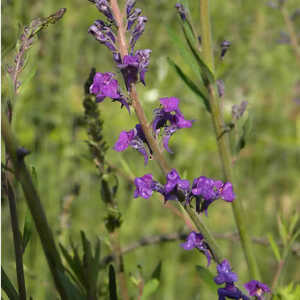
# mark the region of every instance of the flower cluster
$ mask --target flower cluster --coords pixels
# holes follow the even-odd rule
[[[168,146],[168,142],[172,134],[174,134],[178,129],[192,127],[192,121],[186,120],[178,107],[180,100],[174,97],[169,98],[161,98],[160,103],[162,104],[162,108],[158,108],[153,111],[157,112],[152,123],[153,135],[157,138],[159,132],[161,128],[164,128],[163,137],[163,144],[166,150],[170,152]],[[147,141],[143,132],[140,124],[137,124],[135,129],[128,131],[122,131],[117,142],[116,143],[114,149],[119,152],[123,151],[130,146],[138,151],[144,155],[146,165],[148,161],[148,155],[153,153]],[[166,192],[166,198],[172,197],[173,189],[167,187]],[[189,183],[188,187],[184,188],[185,192],[189,190]],[[103,91],[101,95],[102,97]],[[168,124],[170,121],[170,125]]]
[[[232,202],[235,198],[232,184],[230,182],[224,183],[219,180],[215,180],[202,176],[199,177],[194,180],[192,188],[188,180],[181,179],[181,178],[176,169],[172,169],[166,176],[166,184],[159,190],[151,190],[151,196],[153,191],[157,191],[164,196],[165,201],[172,200],[180,200],[184,199],[186,204],[189,205],[191,201],[194,197],[196,200],[196,211],[198,212],[207,211],[208,206],[214,201],[220,198],[228,202]],[[142,193],[139,193],[140,186],[141,182],[136,180],[135,184],[137,189],[136,190],[135,197],[139,196],[145,198]],[[149,193],[150,195],[150,190],[152,187],[152,185],[148,185]]]
[[[136,0],[128,0],[126,4],[127,22],[126,30],[130,36],[130,54],[122,56],[118,47],[118,42],[116,37],[116,33],[118,26],[111,9],[109,1],[105,0],[89,0],[94,3],[98,9],[104,16],[106,20],[97,20],[89,27],[88,32],[99,42],[107,47],[112,53],[114,59],[123,76],[127,91],[131,90],[133,84],[138,82],[138,80],[145,85],[145,75],[148,69],[151,51],[150,49],[136,50],[134,54],[135,45],[145,29],[145,24],[147,20],[146,16],[141,16],[142,11],[138,8],[134,8]],[[120,91],[119,85],[116,79],[111,78],[115,75],[112,73],[96,73],[93,84],[91,87],[90,92],[96,95],[97,102],[101,102],[105,97],[109,97],[114,101],[118,101],[129,110],[129,106],[127,101]],[[105,80],[105,83],[104,83],[100,80]]]
[[[235,282],[237,282],[238,278],[236,273],[232,272],[229,262],[225,258],[221,263],[217,265],[217,271],[218,275],[214,279],[215,283],[219,285],[225,284],[225,287],[218,289],[219,300],[225,300],[226,298],[233,299],[238,299],[249,300],[249,297],[245,295],[235,286]],[[252,280],[244,285],[250,296],[255,296],[259,300],[263,300],[263,294],[271,292],[267,285],[255,280]]]

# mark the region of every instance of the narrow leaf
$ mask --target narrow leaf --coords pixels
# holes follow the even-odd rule
[[[198,265],[197,267],[196,265],[196,270],[197,270],[200,276],[200,277],[207,286],[214,292],[218,289],[218,287],[216,283],[214,281],[214,277],[213,275],[208,269]]]
[[[198,88],[197,84],[194,83],[182,70],[172,59],[168,58],[168,60],[169,64],[173,67],[178,75],[189,88],[202,100],[208,112],[212,111],[210,109],[209,102],[205,93],[201,91],[202,90]]]
[[[14,286],[10,280],[2,267],[1,268],[1,286],[4,291],[10,300],[19,300],[19,296]]]
[[[281,258],[280,252],[278,247],[272,235],[270,234],[272,233],[268,233],[267,236],[268,239],[272,250],[276,258],[277,262],[280,262]]]
[[[118,299],[117,294],[117,290],[116,279],[114,267],[111,265],[109,265],[109,288],[110,300],[116,300]]]

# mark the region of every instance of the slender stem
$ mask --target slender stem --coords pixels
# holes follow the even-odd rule
[[[218,101],[217,101],[214,88],[211,84],[208,84],[207,88],[209,95],[209,99],[211,110],[212,121],[215,131],[219,152],[220,157],[222,164],[223,174],[226,181],[233,182],[232,161],[231,154],[229,150],[227,134],[222,134],[224,126],[224,122]],[[245,257],[248,265],[250,277],[259,280],[260,276],[259,270],[255,258],[252,248],[251,241],[247,231],[245,220],[245,215],[242,209],[241,202],[236,200],[232,204],[236,225],[238,229]],[[214,73],[213,54],[213,50],[211,38],[210,13],[209,12],[209,0],[200,0],[200,19],[202,31],[202,37],[203,57],[206,63]]]
[[[282,9],[280,9],[286,25],[289,35],[291,43],[292,48],[294,51],[298,64],[300,65],[300,48],[298,39],[297,34],[294,28],[293,24],[291,20],[288,12],[285,6],[283,4],[281,8]]]
[[[136,89],[134,83],[131,86],[130,94],[132,101],[132,105],[135,111],[137,117],[152,151],[153,151],[154,158],[165,175],[171,170],[170,166],[161,152],[158,144],[152,133],[151,127],[148,122],[145,114],[137,94]],[[123,25],[122,16],[118,4],[117,0],[111,0],[111,5],[112,11],[118,27],[118,40],[120,53],[122,58],[128,54],[128,50],[126,42],[125,33],[125,29]],[[218,261],[221,256],[214,242],[214,239],[203,224],[201,225],[200,221],[195,217],[195,212],[191,209],[184,209],[192,222],[196,227],[198,231],[202,233],[210,247],[213,253],[213,257]],[[210,242],[213,242],[213,245],[210,245]],[[206,232],[203,234],[202,230]],[[217,253],[214,252],[216,249]]]
[[[26,290],[24,274],[23,265],[23,251],[22,240],[21,235],[19,229],[19,225],[17,212],[15,195],[10,182],[7,176],[6,177],[6,183],[7,195],[9,203],[11,218],[11,222],[14,241],[15,254],[16,264],[16,271],[17,277],[18,287],[20,298],[20,300],[26,300]]]
[[[64,271],[59,253],[56,247],[51,229],[50,228],[39,196],[35,188],[30,174],[23,160],[18,157],[18,145],[9,125],[6,115],[2,113],[1,128],[2,137],[4,141],[6,150],[12,162],[16,176],[21,185],[30,211],[41,240],[43,248],[45,254],[58,291],[63,299],[68,299],[67,294],[60,280],[61,275]]]

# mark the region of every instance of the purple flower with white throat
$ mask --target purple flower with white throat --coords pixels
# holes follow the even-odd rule
[[[191,232],[188,236],[185,243],[182,243],[180,246],[186,250],[191,250],[195,248],[199,250],[206,256],[208,264],[207,263],[207,267],[210,265],[211,259],[212,256],[207,244],[204,239],[204,238],[201,233]]]
[[[168,146],[169,138],[178,130],[184,128],[188,128],[192,126],[193,121],[187,120],[184,117],[179,108],[179,99],[174,97],[170,97],[168,98],[161,98],[160,101],[162,108],[154,109],[154,119],[152,125],[153,130],[157,136],[158,132],[159,133],[161,128],[164,128],[163,137],[163,143],[164,147],[168,152],[172,153]]]
[[[178,198],[178,192],[180,192],[184,195],[187,202],[188,202],[189,198],[190,188],[190,184],[188,180],[185,180],[181,179],[176,169],[172,169],[166,176],[167,182],[164,187],[164,193],[165,201],[170,200],[177,200]]]
[[[113,73],[109,72],[103,73],[97,72],[94,77],[92,85],[90,87],[90,93],[96,95],[96,101],[100,103],[101,102],[107,97],[112,99],[114,101],[119,101],[123,107],[123,104],[128,110],[129,112],[129,106],[127,102],[120,92],[118,82],[116,79],[112,79],[115,75]]]
[[[266,293],[270,293],[271,291],[267,285],[260,282],[256,280],[251,280],[251,281],[245,284],[244,286],[247,290],[250,296],[254,296],[259,300],[263,300],[264,298],[264,294]]]
[[[145,146],[146,145],[148,146],[148,150],[151,155],[152,153],[151,149],[145,137],[144,133],[140,124],[137,124],[135,128],[131,130],[127,131],[122,131],[119,136],[119,138],[115,145],[113,149],[119,152],[126,150],[129,146],[135,149],[141,153],[144,157],[145,165],[147,164],[148,160],[148,153]]]

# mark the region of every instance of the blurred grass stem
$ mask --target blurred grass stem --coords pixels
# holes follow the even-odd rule
[[[214,127],[224,176],[225,181],[233,182],[232,160],[228,144],[227,136],[226,134],[222,134],[224,126],[224,122],[219,103],[218,103],[215,90],[211,83],[208,83],[207,88],[209,96],[209,101],[211,109],[212,122]],[[232,206],[236,224],[240,237],[244,253],[248,265],[250,278],[253,279],[260,280],[260,275],[259,271],[252,247],[251,241],[247,231],[245,220],[245,214],[243,211],[240,201],[236,200],[232,202]],[[214,67],[213,50],[211,34],[210,14],[209,9],[209,0],[200,0],[200,19],[201,27],[202,45],[204,62],[205,62],[214,74]]]
[[[60,280],[61,276],[60,273],[63,273],[64,271],[60,257],[55,244],[52,232],[48,224],[48,222],[38,194],[35,188],[30,174],[24,162],[24,159],[20,159],[17,154],[18,146],[17,142],[12,132],[5,114],[2,114],[1,125],[1,133],[5,144],[5,148],[12,162],[16,177],[21,184],[29,209],[40,237],[43,248],[45,254],[58,291],[63,299],[68,299],[66,292]]]

